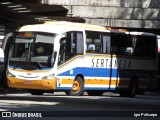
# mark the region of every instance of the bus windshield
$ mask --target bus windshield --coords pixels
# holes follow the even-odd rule
[[[9,65],[15,67],[13,68],[30,69],[36,69],[49,68],[53,67],[56,54],[56,52],[54,52],[54,40],[55,36],[54,34],[42,33],[24,32],[21,32],[17,33],[13,42],[10,48],[9,61]]]

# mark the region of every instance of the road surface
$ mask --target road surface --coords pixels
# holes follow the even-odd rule
[[[143,116],[144,117],[148,119],[152,118],[157,119],[157,116],[160,117],[160,96],[156,95],[152,95],[148,94],[144,95],[138,95],[134,98],[124,98],[119,96],[119,94],[115,94],[108,92],[104,93],[103,96],[88,96],[86,92],[83,96],[66,96],[64,92],[55,92],[54,94],[50,93],[44,93],[46,94],[40,96],[36,95],[29,95],[31,94],[24,92],[26,93],[18,93],[0,94],[0,111],[5,112],[13,112],[21,114],[19,117],[21,117],[22,114],[27,117],[31,113],[37,113],[37,117],[46,117],[46,118],[53,117],[59,117],[65,119],[63,118],[69,117],[73,118],[74,117],[78,117],[79,120],[81,116],[82,117],[93,118],[92,120],[96,118],[111,117],[126,117],[124,118],[130,117],[135,118],[133,117],[139,118]],[[17,117],[17,116],[18,114],[13,115],[12,117]]]

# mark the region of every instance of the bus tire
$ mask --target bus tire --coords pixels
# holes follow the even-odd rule
[[[93,90],[89,91],[91,90],[87,91],[88,95],[91,96],[102,96],[103,95],[103,91],[97,90],[95,90],[91,91]]]
[[[134,80],[131,80],[129,86],[128,97],[135,97],[135,96],[137,92],[137,87],[138,87],[137,83],[138,83],[136,79],[132,79]]]
[[[65,90],[66,95],[73,96],[79,96],[83,95],[84,83],[83,79],[82,79],[79,75],[74,81],[72,90],[68,91],[70,90],[66,91]]]
[[[131,98],[135,97],[135,96],[137,92],[138,84],[136,83],[138,83],[136,79],[132,79],[129,84],[129,88],[126,90],[120,92],[120,96],[123,97],[131,97]]]
[[[28,90],[31,94],[32,95],[43,95],[44,93],[44,91],[42,90]]]

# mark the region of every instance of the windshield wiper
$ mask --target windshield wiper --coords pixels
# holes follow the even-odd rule
[[[32,62],[36,64],[39,69],[41,69],[45,67],[39,62]]]
[[[37,64],[38,68],[42,69],[43,67],[44,66],[40,63],[38,62],[34,62]]]

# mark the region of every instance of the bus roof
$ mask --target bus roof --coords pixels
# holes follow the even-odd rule
[[[95,29],[102,30],[106,30],[106,28],[102,26],[94,25],[83,23],[76,23],[72,22],[60,21],[48,21],[43,24],[57,25],[60,25],[66,27],[73,27],[77,28],[90,29]]]
[[[152,33],[142,32],[128,32],[127,30],[121,29],[114,29],[101,26],[88,24],[84,23],[78,23],[63,21],[48,21],[42,24],[28,25],[26,25],[21,27],[18,31],[22,32],[24,31],[28,31],[32,32],[30,31],[41,32],[45,32],[58,34],[63,33],[69,31],[77,31],[81,30],[79,31],[86,30],[99,31],[106,32],[114,32],[118,33],[122,32],[127,34],[136,35],[143,35],[150,36],[154,36],[156,35]]]
[[[68,22],[58,21],[60,22],[56,21],[58,22],[52,21],[48,21],[50,22],[46,22],[43,24],[27,25],[21,27],[19,30],[20,31],[31,31],[42,32],[57,33],[57,34],[62,33],[68,31],[72,31],[76,30],[74,31],[81,30],[87,30],[102,31],[108,31],[108,32],[111,30],[108,30],[104,27],[96,25],[92,25],[83,23],[76,23]]]

